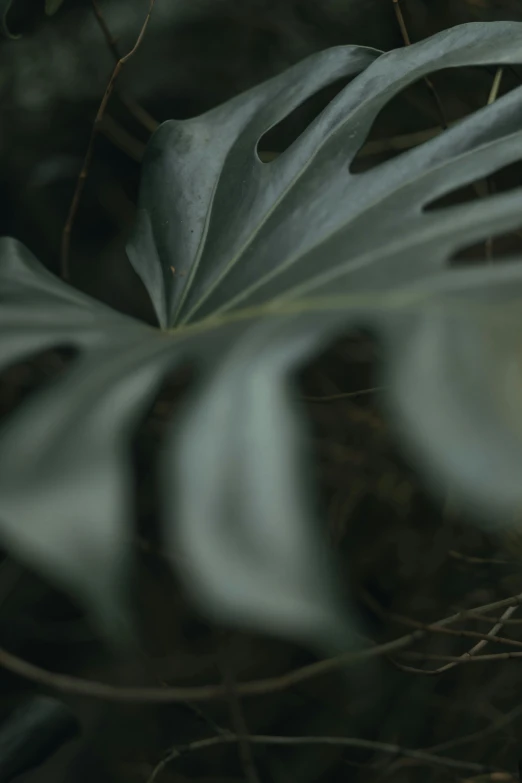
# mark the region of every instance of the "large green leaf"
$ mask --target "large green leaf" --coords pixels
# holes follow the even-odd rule
[[[173,363],[169,344],[158,340],[155,330],[125,317],[69,287],[49,273],[16,241],[8,239],[0,240],[0,368],[54,346],[76,346],[82,353],[61,382],[48,388],[20,408],[2,427],[0,445],[0,543],[15,555],[44,573],[51,581],[74,592],[91,607],[105,627],[120,636],[125,630],[127,610],[124,587],[129,569],[132,544],[132,481],[129,450],[133,427],[153,395],[168,362]]]
[[[438,489],[445,486],[492,517],[518,507],[522,494],[515,477],[522,458],[520,406],[518,402],[518,338],[522,317],[522,266],[511,262],[484,269],[452,270],[447,261],[461,247],[522,226],[522,190],[442,210],[424,210],[434,200],[521,157],[522,90],[516,90],[422,146],[360,175],[349,169],[379,110],[403,88],[437,68],[522,62],[522,24],[463,25],[413,47],[384,54],[358,47],[339,47],[310,58],[277,77],[195,120],[163,123],[153,137],[146,155],[138,221],[127,252],[151,295],[161,328],[155,330],[115,313],[58,282],[14,243],[5,243],[1,252],[0,365],[63,342],[77,346],[82,354],[65,378],[18,411],[4,428],[0,448],[0,535],[14,551],[80,595],[99,614],[104,593],[104,622],[123,608],[130,550],[128,442],[132,429],[168,368],[188,359],[197,367],[197,387],[168,433],[161,465],[165,544],[195,601],[213,618],[337,646],[351,642],[350,611],[336,593],[335,578],[317,524],[314,492],[310,489],[303,420],[291,378],[340,331],[355,325],[373,328],[387,346],[386,399],[404,439]],[[309,96],[342,77],[353,79],[284,154],[266,165],[255,152],[261,136]]]
[[[468,477],[470,443],[444,417],[459,417],[462,405],[475,426],[474,448],[487,448],[489,428],[505,446],[505,461],[513,460],[513,436],[485,398],[475,411],[461,398],[469,379],[465,372],[430,376],[431,397],[423,392],[424,368],[416,355],[402,372],[410,352],[407,343],[447,310],[446,296],[422,306],[400,303],[398,318],[391,291],[444,273],[451,255],[459,248],[522,224],[522,192],[448,210],[426,213],[423,207],[448,192],[520,158],[522,95],[518,90],[423,146],[361,175],[350,173],[350,166],[380,109],[405,86],[438,68],[520,61],[521,26],[500,24],[462,26],[411,48],[379,56],[369,50],[338,48],[313,57],[260,87],[192,121],[164,123],[147,151],[139,221],[128,255],[147,286],[162,326],[175,329],[213,318],[236,320],[236,341],[221,359],[215,381],[202,388],[173,437],[174,467],[167,474],[179,477],[166,491],[167,535],[187,566],[187,583],[206,607],[221,612],[227,603],[236,613],[257,623],[261,611],[286,623],[301,616],[274,599],[277,592],[294,601],[294,593],[275,578],[256,581],[257,570],[239,543],[247,532],[249,540],[274,530],[282,537],[277,547],[288,567],[278,572],[288,578],[306,557],[294,558],[284,539],[309,514],[310,502],[293,477],[300,459],[288,402],[288,374],[315,351],[334,324],[357,322],[379,329],[390,345],[389,403],[400,418],[404,436],[423,457],[424,466],[443,488],[449,480],[470,501],[489,495],[489,512],[514,502],[491,470]],[[364,64],[369,64],[280,158],[266,165],[258,159],[255,148],[261,136],[314,91]],[[474,396],[489,395],[488,383],[502,383],[503,365],[490,377],[488,345],[482,342],[483,383]],[[475,319],[462,302],[463,313],[451,319],[457,345],[460,330],[474,334]],[[276,324],[267,308],[289,307],[301,316]],[[436,348],[427,341],[416,346],[421,355]],[[518,295],[512,279],[502,297]],[[473,288],[478,273],[470,271],[464,280]],[[517,440],[519,460],[511,462],[510,476],[516,472],[522,452]],[[310,322],[307,310],[324,311]],[[272,325],[254,319],[264,313]],[[312,592],[311,568],[305,569]],[[305,591],[306,607],[315,606]],[[414,395],[417,407],[406,404]]]

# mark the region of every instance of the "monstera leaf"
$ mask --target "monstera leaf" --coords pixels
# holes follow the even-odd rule
[[[341,599],[318,525],[306,454],[305,421],[293,383],[294,374],[337,334],[353,325],[371,328],[386,346],[385,400],[404,442],[434,485],[451,491],[492,521],[517,508],[522,498],[519,468],[522,457],[521,373],[522,266],[511,262],[463,270],[450,268],[449,258],[463,247],[522,225],[521,189],[458,206],[425,210],[437,198],[521,158],[522,89],[515,90],[429,142],[363,174],[349,170],[378,112],[397,92],[437,68],[522,62],[522,25],[499,23],[460,26],[407,49],[385,53],[347,45],[321,53],[199,118],[163,123],[150,142],[145,160],[139,217],[127,251],[155,306],[158,329],[118,314],[58,281],[13,240],[3,240],[0,264],[0,363],[4,366],[54,345],[75,345],[80,355],[64,378],[19,408],[3,428],[0,444],[0,532],[2,544],[58,583],[75,592],[113,634],[125,617],[132,548],[129,439],[167,371],[189,360],[197,370],[198,385],[167,434],[161,467],[164,543],[194,601],[211,618],[327,645],[349,645],[353,626],[346,602]],[[321,114],[277,160],[262,164],[256,152],[260,137],[308,97],[341,77],[354,77]]]

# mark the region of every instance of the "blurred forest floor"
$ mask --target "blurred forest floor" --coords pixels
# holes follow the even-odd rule
[[[469,653],[495,625],[497,635],[513,642],[489,643],[486,653],[506,653],[522,646],[522,616],[507,605],[464,618],[450,627],[455,633],[430,630],[415,646],[347,671],[314,678],[274,694],[243,699],[240,710],[231,689],[230,704],[151,706],[110,705],[82,699],[70,702],[84,720],[85,732],[42,766],[19,779],[29,783],[146,782],[170,746],[184,746],[231,731],[258,735],[355,737],[515,772],[522,755],[522,674],[516,657],[473,663]],[[77,286],[117,307],[152,318],[143,290],[128,265],[123,247],[135,215],[142,152],[154,126],[165,119],[195,116],[316,51],[337,44],[358,44],[387,49],[404,46],[405,29],[412,42],[464,21],[522,20],[521,0],[401,0],[401,20],[392,0],[158,0],[143,44],[121,74],[96,141],[94,157],[71,239],[72,280]],[[516,537],[506,541],[479,533],[452,502],[436,503],[398,451],[374,390],[380,350],[367,335],[350,334],[304,371],[300,386],[309,417],[324,527],[336,553],[350,598],[368,636],[377,643],[397,638],[417,627],[522,593],[522,549]],[[143,628],[143,668],[110,661],[77,609],[16,563],[6,559],[0,572],[0,645],[53,670],[125,684],[195,684],[249,680],[278,675],[314,660],[310,653],[284,642],[209,627],[187,606],[158,548],[155,467],[165,422],[179,405],[191,379],[177,376],[168,381],[135,440],[137,547],[141,557],[134,598]],[[14,0],[6,21],[19,38],[0,41],[0,234],[19,237],[51,269],[58,272],[62,231],[95,116],[114,61],[88,0],[66,0],[54,17],[45,17],[43,0]],[[444,781],[509,781],[510,777],[478,774],[380,749],[306,744],[282,747],[224,741],[187,750],[157,775],[158,782],[259,783],[438,783]],[[358,160],[359,169],[373,166],[435,134],[489,101],[497,68],[439,72],[404,91],[382,111]],[[64,348],[11,368],[0,377],[0,418],[6,417],[27,397],[58,376],[73,358]],[[122,54],[131,47],[147,9],[144,0],[99,0],[107,23]],[[318,96],[264,137],[262,152],[268,156],[282,152],[331,97],[332,92]],[[462,200],[521,184],[518,164],[452,198]],[[0,672],[0,713],[5,715],[29,689],[20,680]],[[520,250],[521,236],[495,237],[492,250],[499,255]],[[492,243],[463,251],[455,262],[488,261]],[[498,94],[522,83],[522,68],[504,70]]]

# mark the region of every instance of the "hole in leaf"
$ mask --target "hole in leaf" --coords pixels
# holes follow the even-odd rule
[[[471,183],[451,191],[427,204],[423,210],[427,212],[472,201],[499,193],[510,191],[522,186],[522,162],[518,161],[501,168],[489,177],[478,179]]]
[[[496,66],[485,68],[469,68],[441,69],[410,85],[389,101],[378,114],[366,139],[353,161],[350,169],[354,174],[368,170],[434,138],[442,132],[445,125],[449,126],[486,105],[490,96],[497,71]],[[522,80],[518,74],[505,67],[498,89],[498,97],[519,86]]]
[[[342,78],[323,88],[307,99],[283,119],[263,134],[259,139],[256,151],[261,161],[268,162],[287,150],[341,91],[348,84],[354,79],[350,78]]]
[[[431,202],[424,207],[424,211],[429,212],[471,202],[520,188],[522,184],[522,162],[518,161],[500,169],[489,177],[476,180],[468,185],[458,188]],[[521,218],[521,229],[499,234],[492,234],[491,238],[462,248],[450,258],[450,266],[460,266],[464,264],[486,262],[496,259],[502,259],[512,256],[520,255],[522,251],[522,215]]]
[[[477,264],[486,262],[501,261],[517,256],[522,257],[522,228],[521,230],[493,236],[486,241],[468,246],[460,250],[451,257],[450,262],[450,266],[458,267]]]
[[[78,354],[77,349],[69,346],[62,346],[45,351],[8,367],[0,373],[0,424],[25,401],[58,379],[61,374],[69,367]]]

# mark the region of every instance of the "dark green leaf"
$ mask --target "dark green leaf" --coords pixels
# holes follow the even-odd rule
[[[242,326],[240,333],[235,324],[203,338],[202,348],[220,356],[209,380],[193,398],[173,429],[171,447],[163,468],[167,544],[177,556],[178,568],[203,611],[220,621],[226,620],[255,630],[260,628],[309,643],[320,640],[324,648],[337,649],[355,641],[347,629],[348,605],[342,606],[336,594],[332,564],[316,523],[317,511],[308,451],[297,394],[288,376],[327,341],[327,331],[321,317],[265,318]]]
[[[202,333],[200,364],[220,362],[191,404],[170,447],[176,452],[165,481],[169,540],[181,559],[188,587],[214,615],[271,627],[324,633],[331,591],[322,571],[313,571],[313,506],[304,487],[295,403],[290,404],[289,374],[316,351],[332,330],[354,322],[378,330],[390,345],[390,402],[398,397],[405,437],[414,444],[431,476],[436,456],[438,487],[450,480],[468,501],[480,482],[480,497],[489,492],[490,510],[499,509],[504,484],[479,459],[471,480],[468,449],[488,448],[489,430],[497,428],[497,447],[504,441],[498,407],[467,408],[477,434],[472,441],[429,408],[436,389],[432,370],[433,397],[425,393],[423,381],[413,382],[434,349],[430,328],[436,312],[447,313],[446,289],[455,279],[447,268],[451,255],[461,247],[522,225],[522,190],[446,210],[426,212],[424,208],[440,196],[521,158],[522,91],[518,89],[423,146],[362,174],[350,173],[350,166],[381,108],[406,86],[439,68],[521,61],[521,25],[495,24],[458,27],[423,43],[377,57],[372,50],[346,47],[315,55],[285,73],[199,118],[164,123],[154,136],[146,156],[140,218],[128,254],[149,291],[161,324],[180,333],[187,327],[226,324],[236,333],[222,349]],[[263,165],[255,148],[261,136],[312,93],[342,76],[352,75],[366,66],[278,160]],[[442,336],[438,364],[456,417],[470,383],[467,363],[459,362],[451,374],[445,373]],[[473,318],[462,296],[462,328],[480,345]],[[522,457],[522,442],[513,434],[506,446],[506,461],[518,450],[510,475]],[[502,296],[518,297],[522,272],[518,266],[508,287],[502,287]],[[496,309],[488,308],[482,328],[497,318]],[[465,278],[471,289],[481,274],[471,270]],[[411,396],[417,398],[417,409],[408,407]],[[413,296],[416,280],[425,286]],[[432,428],[437,428],[438,440],[431,442]],[[475,361],[487,361],[484,350]],[[432,290],[441,297],[432,304]],[[419,425],[433,416],[433,425]]]
[[[0,368],[53,346],[67,344],[81,349],[81,354],[64,378],[21,407],[3,426],[0,439],[0,531],[3,543],[13,554],[44,573],[54,584],[71,590],[82,599],[114,635],[124,628],[132,535],[130,521],[132,512],[129,444],[133,428],[155,392],[163,370],[171,361],[171,346],[148,327],[123,316],[60,282],[36,262],[30,253],[13,240],[0,241]]]
[[[357,324],[375,330],[387,346],[388,399],[405,439],[437,486],[448,484],[469,502],[489,497],[489,514],[514,508],[522,498],[515,479],[522,452],[517,366],[522,294],[522,266],[513,263],[463,271],[449,269],[448,260],[461,247],[522,225],[522,190],[442,210],[424,211],[432,201],[521,157],[522,90],[516,90],[422,146],[360,175],[349,168],[381,108],[403,88],[437,68],[521,62],[522,25],[499,23],[458,27],[420,44],[382,55],[370,49],[343,46],[314,56],[268,82],[197,119],[163,123],[153,138],[146,155],[139,219],[128,252],[153,301],[161,328],[157,331],[115,313],[62,284],[9,240],[0,249],[0,366],[54,345],[71,344],[82,353],[63,380],[20,408],[5,426],[0,443],[0,532],[6,545],[34,566],[76,592],[108,623],[123,613],[130,548],[128,443],[134,426],[168,368],[190,357],[198,371],[199,385],[167,438],[162,471],[165,533],[168,549],[199,606],[214,618],[338,646],[352,642],[350,612],[342,605],[316,523],[315,496],[310,489],[302,422],[291,379],[337,332]],[[343,77],[355,77],[279,159],[262,164],[255,151],[261,136],[313,93]]]
[[[499,267],[485,267],[469,275],[465,270],[441,276],[439,283],[445,287],[450,283],[451,289],[429,297],[414,319],[410,318],[392,326],[394,349],[392,353],[389,403],[392,422],[415,457],[420,456],[431,480],[438,491],[464,503],[479,519],[494,520],[497,528],[508,527],[516,523],[514,516],[522,507],[520,468],[522,453],[522,271],[520,261]]]

